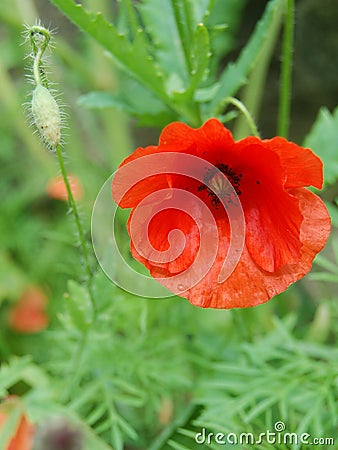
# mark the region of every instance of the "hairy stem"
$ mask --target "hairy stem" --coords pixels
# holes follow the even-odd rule
[[[92,278],[92,273],[88,251],[87,244],[84,231],[82,225],[78,211],[77,205],[73,196],[68,178],[61,147],[59,144],[56,148],[56,151],[61,172],[62,177],[66,187],[68,198],[69,203],[72,213],[74,217],[75,223],[77,230],[81,249],[84,262],[84,265],[87,277],[87,283],[88,291],[91,303],[93,308],[93,312],[95,312],[95,303],[90,281]]]
[[[41,57],[42,59],[43,50],[41,49],[39,49],[34,58],[33,69],[32,68],[33,72],[34,80],[36,85],[43,85],[43,84],[40,71]]]
[[[233,105],[243,114],[247,121],[249,127],[251,131],[254,136],[259,137],[259,133],[255,123],[251,115],[243,103],[239,100],[233,97],[228,97],[224,99],[224,105],[232,104]]]

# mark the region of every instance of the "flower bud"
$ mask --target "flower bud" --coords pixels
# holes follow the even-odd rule
[[[54,98],[48,89],[40,84],[38,84],[33,92],[32,98],[31,109],[33,120],[35,125],[42,140],[47,147],[52,150],[56,148],[60,144],[61,134],[61,118],[59,106]]]

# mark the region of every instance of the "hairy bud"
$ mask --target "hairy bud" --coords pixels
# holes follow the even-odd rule
[[[32,96],[31,109],[32,117],[37,130],[42,140],[47,147],[54,150],[60,143],[61,135],[61,118],[59,106],[54,98],[48,89],[41,85],[37,85]]]
[[[60,144],[63,121],[64,116],[55,97],[55,92],[49,89],[49,84],[45,68],[44,53],[50,46],[52,32],[43,26],[39,22],[33,26],[26,26],[26,30],[24,34],[26,39],[31,45],[32,53],[29,55],[33,62],[31,70],[32,77],[31,78],[35,88],[32,94],[29,110],[32,122],[36,129],[42,141],[47,148],[54,151]]]

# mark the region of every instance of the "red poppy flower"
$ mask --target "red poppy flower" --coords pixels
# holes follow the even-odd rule
[[[17,303],[9,310],[8,318],[8,322],[11,328],[17,332],[22,333],[33,333],[40,332],[48,326],[49,320],[48,316],[46,312],[47,298],[43,291],[39,287],[29,286],[24,292]]]
[[[197,306],[219,308],[248,307],[264,303],[309,272],[315,255],[324,247],[330,231],[330,218],[322,200],[304,187],[311,186],[321,189],[323,181],[321,160],[310,151],[280,137],[264,140],[251,136],[235,142],[230,132],[217,119],[209,119],[200,129],[193,129],[182,123],[172,123],[163,130],[158,145],[138,149],[122,163],[113,180],[113,197],[121,208],[133,208],[128,223],[132,255],[149,269],[151,275],[173,291]],[[237,237],[235,264],[221,281],[220,278],[232,241]],[[201,251],[202,240],[210,242],[209,249]],[[202,162],[192,169],[195,159]],[[182,280],[175,286],[170,280]],[[214,221],[213,227],[210,212]]]
[[[19,417],[13,435],[9,439],[5,446],[4,450],[31,450],[33,446],[34,427],[28,420],[25,414],[23,412]],[[4,426],[7,419],[12,409],[17,407],[20,400],[14,397],[10,397],[0,405],[0,429]]]

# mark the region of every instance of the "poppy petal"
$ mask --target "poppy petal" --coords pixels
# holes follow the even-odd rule
[[[274,273],[263,272],[256,264],[245,246],[240,261],[235,270],[227,280],[221,284],[218,281],[218,275],[228,247],[221,242],[217,259],[212,269],[199,284],[183,295],[195,306],[217,308],[230,308],[249,307],[264,303],[276,295],[282,292],[310,271],[314,257],[324,247],[330,232],[331,224],[330,217],[324,204],[318,196],[305,189],[294,189],[293,195],[298,198],[301,212],[304,219],[301,228],[301,235],[302,247],[299,261],[294,264],[287,264]]]
[[[321,161],[310,149],[301,147],[281,137],[277,137],[262,142],[271,150],[279,156],[281,165],[286,174],[285,188],[295,188],[309,186],[313,186],[319,189],[322,189],[323,179],[323,165]]]
[[[183,123],[176,122],[165,127],[161,134],[159,142],[160,146],[161,147],[169,145],[179,151],[184,151],[191,146],[196,148],[195,155],[207,158],[207,152],[217,153],[225,149],[230,149],[234,143],[231,132],[224,127],[223,124],[216,119],[209,119],[199,129],[194,129]]]
[[[128,221],[128,230],[131,237],[131,252],[134,257],[142,263],[150,270],[155,269],[161,274],[165,273],[170,276],[185,270],[192,264],[199,245],[199,236],[197,228],[187,214],[181,211],[175,211],[170,209],[166,209],[153,216],[149,223],[148,234],[148,239],[140,228],[131,228],[131,225],[135,211],[134,209]],[[181,240],[183,236],[192,243],[187,246],[181,245],[185,243]],[[174,230],[179,230],[182,234],[170,235]],[[137,220],[136,225],[140,224]]]
[[[171,199],[153,207],[152,205],[139,206],[133,210],[128,221],[128,231],[131,238],[131,254],[150,270],[162,275],[172,276],[184,271],[197,261],[200,266],[194,274],[205,272],[205,261],[213,263],[217,252],[217,226],[214,218],[210,211],[202,201],[196,204],[196,197],[184,190],[175,190]]]
[[[240,196],[246,220],[246,243],[251,256],[260,267],[269,272],[273,272],[285,264],[298,261],[301,247],[299,232],[302,221],[302,216],[299,209],[298,200],[287,192],[283,187],[283,172],[277,155],[260,145],[253,145],[253,140],[243,140],[239,143],[238,156],[241,171],[243,175],[240,186],[241,192]]]
[[[136,206],[145,197],[164,188],[168,187],[168,182],[165,174],[166,168],[159,168],[160,174],[151,176],[147,176],[151,169],[152,162],[147,158],[145,156],[158,153],[158,148],[154,146],[150,146],[145,148],[138,148],[134,153],[124,160],[119,169],[115,174],[112,186],[112,191],[113,197],[117,204],[122,208],[130,208]],[[127,164],[136,161],[138,163]]]

